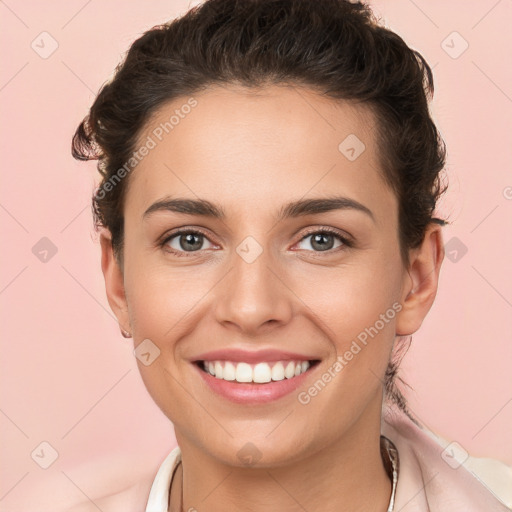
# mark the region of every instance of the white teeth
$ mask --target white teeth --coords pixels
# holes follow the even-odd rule
[[[278,381],[295,377],[307,371],[310,366],[309,361],[280,361],[272,363],[261,362],[253,365],[243,362],[238,363],[229,361],[203,361],[203,369],[217,378],[229,381],[236,381],[242,383],[247,383],[251,382],[260,383],[267,383],[273,381]]]
[[[223,368],[222,364],[218,361],[216,361],[214,366],[215,376],[218,378],[222,378],[223,376]]]
[[[242,383],[245,382],[251,382],[253,375],[252,369],[250,365],[246,363],[238,363],[236,366],[235,380]],[[216,378],[218,375],[216,372]],[[221,376],[218,378],[222,378],[222,374]]]
[[[285,376],[287,379],[292,378],[295,374],[295,365],[293,362],[289,362],[285,369]]]
[[[253,374],[253,381],[257,383],[265,383],[271,381],[271,370],[270,366],[266,363],[259,363],[254,367]]]
[[[236,369],[234,364],[228,361],[227,361],[224,366],[223,375],[223,379],[229,381],[234,381],[236,377]]]
[[[284,371],[284,367],[282,363],[280,362],[279,362],[273,366],[272,369],[271,375],[271,379],[275,381],[283,380],[285,375]]]

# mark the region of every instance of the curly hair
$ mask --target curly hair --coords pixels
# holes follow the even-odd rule
[[[329,99],[349,101],[367,106],[375,115],[378,150],[384,180],[398,199],[400,252],[404,266],[409,264],[409,250],[420,245],[430,222],[447,223],[433,216],[438,199],[445,190],[439,175],[445,164],[446,147],[428,111],[434,88],[432,70],[419,52],[408,47],[400,36],[381,25],[367,4],[344,0],[207,0],[180,17],[148,30],[132,44],[110,80],[102,86],[88,114],[77,128],[72,141],[72,156],[81,160],[98,159],[97,168],[103,179],[91,199],[96,228],[105,227],[110,231],[113,251],[122,269],[123,255],[123,205],[130,176],[112,183],[123,168],[122,178],[137,164],[128,165],[142,131],[159,108],[178,97],[186,97],[215,85],[241,85],[253,89],[276,84],[288,84],[306,87]],[[401,350],[397,350],[388,367],[385,385],[385,396],[407,412],[405,400],[395,383]]]

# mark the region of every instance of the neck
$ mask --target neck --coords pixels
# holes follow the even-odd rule
[[[179,442],[182,458],[171,494],[171,512],[206,509],[210,512],[233,510],[259,512],[271,510],[282,510],[288,512],[301,512],[305,510],[342,511],[361,512],[365,511],[386,512],[391,493],[391,482],[384,467],[380,450],[380,407],[377,413],[373,411],[364,413],[342,436],[307,457],[300,457],[300,453],[293,454],[293,462],[277,467],[235,467],[226,465],[211,457],[198,447],[182,438]],[[181,492],[183,497],[180,511]]]

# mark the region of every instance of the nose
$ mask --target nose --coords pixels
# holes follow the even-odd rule
[[[239,255],[235,253],[228,273],[222,281],[221,286],[217,288],[217,295],[215,303],[215,315],[218,322],[225,326],[250,336],[266,333],[289,322],[293,313],[293,300],[294,294],[286,284],[286,277],[283,266],[274,264],[265,250],[254,261],[250,262]]]

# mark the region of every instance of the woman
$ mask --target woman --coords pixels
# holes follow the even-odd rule
[[[429,114],[428,100],[434,89],[431,70],[421,55],[408,47],[398,35],[378,25],[367,6],[342,0],[209,0],[171,23],[153,28],[134,43],[112,80],[103,87],[73,139],[73,155],[80,159],[98,158],[102,181],[92,200],[97,226],[101,228],[102,265],[108,299],[125,337],[133,337],[140,373],[151,396],[174,425],[178,447],[171,452],[156,475],[147,502],[147,512],[192,510],[454,511],[507,510],[504,503],[470,471],[473,458],[466,459],[451,445],[445,450],[413,418],[395,382],[397,369],[409,336],[418,330],[434,301],[443,255],[442,224],[433,212],[443,190],[439,174],[445,163],[445,146]]]

